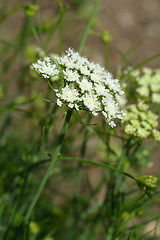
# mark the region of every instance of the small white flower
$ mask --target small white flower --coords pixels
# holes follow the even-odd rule
[[[85,76],[90,75],[90,71],[88,70],[87,66],[80,65],[79,69],[80,69],[81,74],[85,75],[87,75]]]
[[[78,100],[77,96],[78,98],[78,93],[76,89],[70,89],[68,85],[67,84],[65,88],[62,88],[62,93],[60,95],[56,94],[59,96],[61,96],[59,97],[65,101],[72,103],[77,100]]]
[[[114,121],[110,121],[112,122],[109,122],[109,124],[112,128],[116,126],[116,125]]]
[[[93,87],[92,86],[93,84],[86,79],[88,78],[83,77],[81,81],[79,81],[79,86],[81,89],[83,94],[85,91],[91,92],[89,91],[91,91]]]
[[[64,77],[67,81],[72,82],[78,82],[80,76],[79,75],[76,70],[74,71],[71,69],[66,68],[68,69],[64,70],[63,71]]]
[[[90,77],[91,75],[91,80],[93,80],[93,82],[98,83],[100,82],[100,76],[98,74],[92,73],[91,73]]]
[[[75,105],[75,108],[78,112],[79,108],[79,107],[76,103]]]
[[[102,113],[106,120],[107,118],[108,120],[108,116],[106,112],[104,111],[102,111]]]
[[[107,90],[103,84],[99,84],[95,83],[94,86],[95,86],[95,90],[98,96],[105,96],[103,95],[107,94],[108,91]]]
[[[106,70],[98,64],[95,64],[94,71],[95,74],[101,74]]]
[[[74,109],[74,104],[69,103],[68,106],[68,107],[72,109],[73,107]]]
[[[112,81],[107,81],[106,83],[109,87],[109,89],[114,91],[115,93],[121,91],[120,88],[119,81],[116,79],[112,79]]]
[[[57,99],[57,105],[61,107],[62,105],[62,101],[59,99]]]
[[[115,119],[118,112],[118,108],[117,104],[113,101],[108,101],[105,106],[104,108],[105,112],[109,112],[110,116],[114,117]]]
[[[59,74],[59,70],[57,68],[56,64],[52,64],[51,61],[52,60],[48,57],[46,57],[45,56],[44,61],[38,60],[37,63],[33,64],[32,65],[37,72],[41,74],[44,78],[48,78]]]
[[[101,111],[101,107],[100,103],[95,95],[87,94],[83,95],[82,97],[84,104],[92,113],[96,111],[96,112]]]

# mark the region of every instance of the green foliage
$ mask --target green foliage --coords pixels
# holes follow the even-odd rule
[[[149,175],[146,167],[153,167],[152,154],[159,144],[155,140],[147,142],[143,139],[126,134],[124,130],[124,124],[119,122],[117,128],[111,129],[102,119],[94,118],[90,115],[86,117],[86,113],[74,111],[70,112],[63,108],[58,108],[55,103],[56,100],[52,90],[54,84],[58,84],[56,79],[47,82],[35,74],[30,66],[37,58],[42,58],[47,55],[52,55],[54,61],[54,54],[63,54],[64,48],[72,42],[76,45],[78,51],[82,51],[90,33],[100,4],[100,0],[88,3],[92,8],[91,12],[85,7],[86,1],[73,0],[69,1],[54,1],[52,11],[48,10],[44,18],[39,17],[46,11],[34,1],[26,5],[20,0],[18,5],[10,7],[9,1],[4,1],[0,10],[1,14],[0,23],[6,28],[0,38],[0,76],[1,80],[0,87],[0,166],[1,170],[0,179],[0,240],[88,240],[92,239],[121,240],[159,239],[158,233],[159,205],[160,198],[158,188],[158,171]],[[135,71],[160,55],[159,53],[140,63],[128,71],[128,61],[142,43],[141,41],[127,53],[122,55],[122,59],[117,68],[117,75],[126,89],[127,105],[131,102],[137,106],[136,83],[134,77]],[[109,67],[108,43],[112,45],[112,37],[109,30],[101,31],[103,35],[98,35],[99,40],[103,40],[105,56],[105,66]],[[148,109],[152,109],[158,117],[159,108],[147,99]],[[9,27],[12,22],[12,16],[17,25],[13,25],[13,32]],[[80,12],[87,17],[87,21],[82,20]],[[77,20],[83,23],[78,29]],[[20,25],[15,21],[20,20]],[[151,225],[149,229],[145,226]],[[89,49],[88,44],[85,49]],[[142,119],[137,117],[142,123]]]

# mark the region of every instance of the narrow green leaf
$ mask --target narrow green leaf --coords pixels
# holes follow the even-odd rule
[[[121,66],[125,63],[126,63],[127,59],[133,55],[137,49],[141,46],[144,41],[144,39],[141,40],[132,48],[128,50],[126,54],[121,53],[122,57],[122,59],[120,63],[120,67]]]
[[[137,65],[130,70],[127,74],[128,76],[128,74],[136,69],[138,69],[143,66],[152,61],[153,60],[154,60],[159,57],[160,57],[160,53],[156,54],[151,57],[150,57]]]
[[[131,231],[128,236],[127,239],[128,240],[130,240],[131,235],[133,231]]]
[[[78,48],[78,52],[81,52],[84,45],[88,36],[90,29],[92,25],[92,23],[96,14],[97,10],[101,0],[96,0],[96,1],[95,3],[89,19],[88,23],[82,38]]]
[[[154,228],[145,234],[141,236],[138,240],[141,240],[145,238],[143,237],[145,237],[158,228],[156,227]]]
[[[13,13],[14,13],[22,8],[20,7],[22,6],[16,6],[12,8],[5,13],[5,14],[0,17],[0,24],[10,15]]]
[[[115,168],[109,165],[93,161],[92,161],[85,159],[80,158],[66,157],[59,157],[60,160],[66,160],[77,161],[87,163],[101,167],[103,167],[109,169],[109,170],[117,172],[130,178],[136,181],[136,178],[130,174],[121,170],[117,168]]]
[[[23,10],[26,17],[28,21],[32,32],[34,36],[40,45],[43,50],[45,51],[45,49],[39,36],[36,29],[33,24],[31,19],[32,18],[28,16],[26,12],[26,9],[22,1],[23,0],[19,0],[19,2],[21,6],[21,7]]]
[[[60,15],[56,23],[50,31],[46,41],[46,49],[50,41],[51,40],[54,33],[61,23],[64,16],[64,15],[68,9],[68,6],[67,6],[62,10],[64,11],[61,11]]]

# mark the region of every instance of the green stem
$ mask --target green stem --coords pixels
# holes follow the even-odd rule
[[[40,37],[37,32],[37,31],[32,22],[32,18],[27,15],[26,12],[25,7],[22,0],[19,0],[20,5],[23,10],[26,17],[30,26],[30,28],[35,38],[38,42],[43,50],[45,51],[45,48],[42,42]]]
[[[81,177],[81,172],[82,164],[83,163],[79,162],[78,171],[76,175],[75,184],[75,194],[74,194],[76,199],[77,199],[80,187]],[[85,155],[86,149],[87,140],[88,134],[88,130],[86,129],[85,131],[83,143],[81,149],[81,158],[83,159]],[[91,121],[91,117],[90,115],[87,122],[89,125],[90,119]]]
[[[103,167],[115,172],[117,172],[130,178],[136,181],[138,180],[133,176],[132,175],[117,168],[115,168],[109,165],[105,164],[92,161],[85,159],[78,158],[68,157],[59,157],[60,160],[66,160],[77,161],[87,163],[101,167]]]
[[[59,27],[59,50],[61,56],[63,52],[63,18],[62,16]],[[62,15],[63,16],[63,12],[61,13]]]
[[[108,186],[108,189],[111,189],[111,195],[109,196],[113,203],[113,205],[111,208],[111,213],[109,225],[106,238],[105,240],[111,240],[116,238],[116,235],[119,230],[119,226],[117,226],[117,219],[119,215],[120,212],[122,212],[122,209],[121,209],[124,205],[124,199],[125,195],[124,193],[125,183],[125,179],[124,175],[120,176],[116,173],[115,173],[112,178],[114,179],[114,185],[111,180],[111,184],[113,184],[113,186]],[[117,168],[121,171],[125,172],[127,169],[127,165],[126,160],[129,156],[129,152],[132,146],[131,141],[129,138],[122,148],[123,149],[121,154],[117,162]],[[136,181],[136,178],[133,179]]]
[[[105,67],[109,72],[109,43],[105,43],[105,47],[104,45],[105,51]]]
[[[126,74],[123,75],[126,76],[128,75],[133,71],[140,68],[141,67],[145,65],[153,60],[155,60],[155,59],[160,57],[160,53],[154,55],[153,56],[148,58],[139,64],[137,65],[133,68]]]
[[[76,228],[78,222],[79,216],[78,207],[77,209],[77,204],[80,192],[80,187],[82,175],[82,172],[81,172],[83,164],[81,163],[83,162],[79,162],[76,175],[75,178],[74,192],[73,199],[74,205],[73,209],[74,209],[75,220],[74,224],[74,228]],[[81,158],[83,159],[85,155],[86,149],[87,140],[88,136],[88,131],[89,130],[85,129],[84,139],[82,144],[81,151]],[[89,123],[91,119],[91,115],[90,115],[87,122]]]
[[[89,19],[88,24],[86,28],[81,41],[78,48],[78,52],[81,52],[82,49],[88,36],[90,29],[92,25],[92,23],[96,14],[97,10],[101,0],[96,0],[96,1],[95,3]]]
[[[67,9],[66,7],[63,12],[64,13],[60,15],[59,18],[56,23],[50,31],[46,41],[46,45],[45,43],[46,48],[46,50],[48,46],[52,38],[52,37],[54,34],[56,30],[60,24]]]
[[[59,50],[61,56],[63,52],[63,20],[64,12],[63,5],[61,0],[56,0],[57,3],[59,7],[60,18],[59,29]]]
[[[54,93],[55,91],[50,82],[50,80],[47,80],[49,86],[52,90]]]
[[[42,192],[47,181],[50,176],[52,170],[57,158],[57,156],[61,149],[63,141],[67,131],[70,119],[71,119],[72,111],[70,110],[68,110],[65,120],[62,130],[61,134],[58,140],[57,146],[54,153],[53,157],[52,157],[47,169],[39,186],[36,192],[35,193],[34,197],[33,197],[30,205],[24,218],[24,221],[27,221],[30,217],[33,210]]]

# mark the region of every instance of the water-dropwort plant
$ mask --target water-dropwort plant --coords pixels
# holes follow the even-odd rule
[[[1,14],[0,23],[4,23],[10,15],[24,13],[25,20],[21,29],[15,34],[13,39],[1,40],[0,56],[3,60],[0,76],[5,79],[0,85],[0,97],[4,102],[0,109],[1,114],[0,125],[0,148],[2,173],[0,177],[0,240],[98,240],[122,240],[159,239],[159,173],[154,167],[152,158],[158,148],[160,140],[159,114],[160,92],[160,69],[152,69],[145,64],[159,57],[159,53],[137,64],[129,60],[143,43],[142,40],[124,55],[113,74],[109,67],[111,66],[109,53],[113,38],[109,29],[97,28],[97,12],[103,1],[98,0],[92,1],[65,1],[57,0],[52,2],[54,11],[50,15],[50,10],[43,16],[44,8],[37,2],[26,5],[25,1],[19,0],[19,5],[7,10],[9,1],[3,1],[3,5],[0,9]],[[88,36],[96,37],[104,49],[104,62],[99,65],[95,55],[90,54],[89,42],[86,43]],[[86,27],[75,27],[76,21],[85,16],[87,20]],[[93,49],[97,53],[96,42]]]

